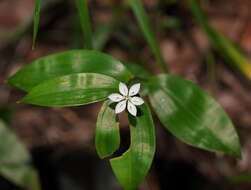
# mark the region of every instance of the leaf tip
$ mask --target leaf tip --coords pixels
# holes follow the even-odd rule
[[[27,100],[26,96],[24,97],[16,102],[16,103],[20,104],[21,103],[29,103]]]
[[[239,149],[231,155],[233,155],[233,156],[239,159],[242,159],[242,153],[240,149]]]
[[[10,84],[9,80],[4,80],[5,85],[6,84]]]
[[[14,74],[14,75],[9,78],[10,79],[4,80],[4,83],[15,87],[19,88],[17,83],[16,76],[15,78],[16,74]]]
[[[242,159],[242,154],[240,140],[237,134],[236,143],[234,144],[236,144],[233,149],[232,152],[232,154],[231,155],[239,159]]]
[[[228,151],[224,153],[234,157],[238,159],[242,159],[242,155],[241,146],[239,142],[239,140],[237,144],[236,142],[236,147],[229,150],[230,151]]]
[[[111,151],[107,152],[101,151],[96,148],[96,151],[100,159],[104,159],[112,155],[115,151]]]
[[[13,75],[8,78],[9,79],[4,80],[5,85],[6,84],[13,85],[14,81],[13,83],[14,77],[16,75]]]
[[[103,159],[107,157],[108,156],[101,153],[102,152],[97,151],[97,153],[100,159]]]

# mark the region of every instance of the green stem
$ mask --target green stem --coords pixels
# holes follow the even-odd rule
[[[81,27],[82,29],[85,42],[85,47],[88,49],[92,49],[93,45],[92,44],[92,29],[90,19],[88,5],[87,0],[75,0],[79,15],[81,23]]]
[[[39,25],[40,19],[41,4],[41,0],[36,0],[35,3],[34,18],[34,23],[33,34],[33,38],[32,49],[36,48],[35,47],[35,44],[38,32]]]
[[[10,34],[0,45],[0,53],[4,51],[6,49],[12,46],[22,37],[29,31],[32,26],[34,19],[34,14],[30,16],[29,16],[18,28],[15,32]],[[48,9],[52,6],[56,4],[55,2],[48,1],[44,0],[44,1],[41,7],[41,11],[44,11]],[[34,41],[34,38],[33,39]]]
[[[203,11],[199,5],[200,1],[196,0],[187,0],[188,6],[189,6],[194,17],[197,22],[202,28],[207,36],[208,39],[214,49],[215,50],[221,55],[232,68],[236,69],[239,73],[250,81],[251,81],[251,70],[250,61],[240,49],[231,41],[220,32],[210,25],[210,24],[206,15]]]
[[[142,0],[128,0],[131,7],[134,13],[142,31],[153,53],[156,59],[164,72],[168,73],[168,68],[167,64],[166,64],[161,52],[160,49],[159,45],[152,30],[151,29],[149,20],[147,14],[141,1]]]

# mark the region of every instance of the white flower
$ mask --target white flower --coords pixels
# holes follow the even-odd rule
[[[142,105],[144,102],[145,101],[141,98],[137,96],[134,95],[137,95],[139,93],[140,87],[140,83],[135,84],[128,90],[127,86],[123,83],[120,83],[119,86],[119,92],[122,94],[115,93],[111,94],[108,98],[112,101],[114,102],[118,102],[118,103],[115,108],[115,113],[117,114],[123,112],[126,108],[127,107],[128,112],[134,116],[138,115],[137,114],[137,110],[136,106]]]

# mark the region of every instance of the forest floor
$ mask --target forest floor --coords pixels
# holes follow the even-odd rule
[[[144,0],[148,11],[159,40],[163,54],[172,74],[178,75],[193,81],[203,88],[219,101],[233,120],[241,140],[243,157],[240,161],[228,156],[208,152],[193,148],[183,143],[164,130],[156,117],[157,143],[157,153],[154,164],[146,183],[142,184],[141,189],[148,189],[155,190],[177,185],[170,181],[163,179],[162,173],[169,171],[170,179],[178,181],[174,176],[188,178],[183,184],[191,183],[189,173],[177,174],[185,168],[189,171],[194,171],[194,178],[198,177],[205,184],[202,189],[219,189],[240,190],[251,189],[251,178],[247,181],[238,180],[242,175],[251,175],[251,90],[250,86],[217,55],[211,50],[206,37],[201,29],[194,21],[184,0],[174,4],[162,3],[158,4],[156,0]],[[23,23],[32,17],[33,5],[33,0],[1,0],[0,5],[0,113],[8,119],[9,114],[10,127],[31,151],[44,147],[52,147],[52,159],[61,159],[62,152],[66,150],[71,151],[77,147],[81,147],[95,159],[93,166],[98,159],[95,152],[94,140],[95,124],[100,104],[68,108],[47,108],[15,103],[24,93],[5,84],[4,81],[21,67],[40,57],[64,50],[81,47],[79,28],[75,26],[78,22],[76,18],[76,11],[72,2],[65,6],[61,1],[53,0],[46,10],[42,11],[41,25],[35,50],[31,50],[32,38],[32,25],[27,26],[24,33],[17,35],[17,40],[6,41],[10,35],[16,34],[17,29],[21,27]],[[251,0],[246,0],[210,1],[204,8],[214,26],[242,48],[249,56],[251,52]],[[121,17],[122,22],[117,22],[114,31],[111,32],[103,51],[121,60],[134,62],[147,66],[147,68],[155,73],[161,72],[142,36],[130,11],[126,11]],[[92,0],[90,8],[95,27],[110,20],[113,9],[118,5],[118,1],[107,1]],[[128,132],[127,121],[123,115],[121,119],[122,140],[127,138]],[[214,55],[215,60],[208,62],[208,56]],[[73,176],[79,176],[72,170]],[[91,184],[88,189],[95,189]]]

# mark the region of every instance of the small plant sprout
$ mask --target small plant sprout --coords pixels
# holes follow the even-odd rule
[[[114,93],[110,95],[109,94],[109,99],[114,102],[118,102],[118,103],[115,108],[115,113],[118,114],[124,111],[126,108],[126,106],[128,111],[131,115],[136,116],[137,114],[137,110],[136,106],[142,105],[144,102],[145,101],[141,98],[137,96],[134,95],[137,95],[139,93],[140,89],[140,83],[134,84],[128,91],[128,88],[124,83],[120,82],[119,86],[119,90],[120,94],[118,93]]]

